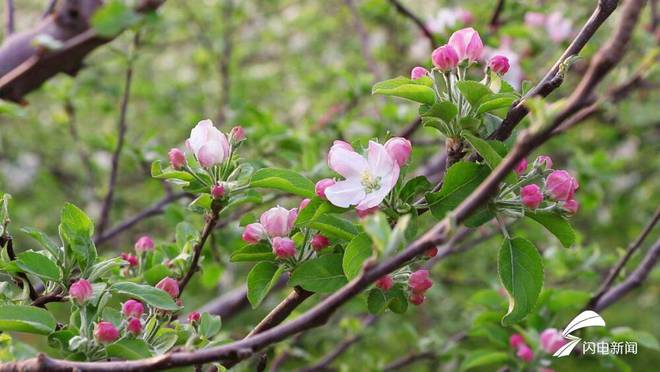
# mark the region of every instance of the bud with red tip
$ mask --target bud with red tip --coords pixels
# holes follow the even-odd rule
[[[436,256],[438,252],[438,247],[434,247],[429,249],[424,252],[424,255],[429,258],[432,258]]]
[[[134,246],[136,252],[140,253],[150,251],[154,249],[154,243],[150,236],[146,235],[144,235],[137,240]]]
[[[359,218],[365,218],[375,213],[379,210],[378,206],[375,206],[375,207],[364,209],[356,209],[356,214],[357,214]]]
[[[402,137],[393,137],[388,140],[384,145],[385,149],[390,155],[398,164],[400,167],[406,164],[411,154],[412,150],[412,146],[410,141]]]
[[[579,203],[574,199],[570,199],[565,202],[564,201],[563,207],[566,212],[570,215],[572,215],[576,214],[579,208]]]
[[[565,170],[558,170],[553,172],[546,178],[545,185],[547,191],[553,199],[561,201],[567,201],[571,199],[579,186],[576,180]]]
[[[187,318],[190,324],[195,324],[199,322],[201,318],[201,314],[199,312],[195,311],[189,313]]]
[[[377,280],[374,285],[384,291],[387,291],[392,288],[392,287],[394,283],[392,277],[389,275],[385,275]]]
[[[267,234],[263,226],[259,223],[253,223],[246,226],[244,231],[242,235],[242,239],[246,242],[251,244],[255,244],[266,238]]]
[[[414,67],[411,71],[411,78],[412,80],[416,80],[425,76],[429,73],[424,67],[418,66],[416,67]]]
[[[168,155],[172,168],[179,170],[180,169],[185,165],[186,161],[185,155],[184,152],[177,148],[171,148],[173,149],[169,150]]]
[[[127,262],[130,267],[134,267],[138,266],[139,262],[137,257],[128,253],[121,253],[120,256],[123,260]]]
[[[300,212],[312,201],[308,198],[304,198],[300,203],[298,208],[298,212]]]
[[[540,343],[543,349],[549,354],[553,354],[567,343],[567,342],[558,330],[554,328],[548,328],[543,331],[540,335]]]
[[[296,250],[295,243],[289,238],[276,237],[273,238],[272,247],[273,253],[279,258],[287,258],[295,256]]]
[[[97,323],[94,330],[94,336],[97,341],[101,343],[110,343],[116,341],[119,337],[119,332],[115,326],[110,322],[104,321],[100,321],[102,322]]]
[[[425,298],[424,294],[420,293],[411,293],[409,297],[409,301],[413,304],[417,306],[421,305],[425,300]]]
[[[539,186],[535,184],[530,184],[521,188],[520,194],[522,203],[530,209],[534,209],[538,208],[543,200],[543,194]]]
[[[526,362],[529,362],[533,360],[534,356],[533,351],[527,345],[523,345],[518,348],[518,350],[516,354],[520,359]]]
[[[429,278],[429,271],[424,269],[413,272],[410,276],[408,284],[413,293],[422,294],[432,287],[433,283]]]
[[[168,293],[172,298],[176,298],[178,297],[180,292],[178,282],[174,279],[170,277],[166,277],[161,280],[161,281],[157,283],[155,287],[164,291]]]
[[[546,169],[551,169],[553,165],[553,161],[550,157],[545,155],[542,155],[537,157],[534,163],[534,166],[539,167],[543,167]]]
[[[89,281],[84,279],[80,279],[72,284],[69,289],[69,293],[70,297],[80,304],[82,304],[93,296],[93,289]]]
[[[221,199],[225,194],[225,189],[223,185],[221,184],[215,184],[211,189],[211,194],[214,199]]]
[[[516,166],[514,169],[514,172],[518,175],[520,176],[521,175],[525,172],[528,166],[528,164],[527,160],[523,158]]]
[[[441,71],[445,72],[449,71],[453,69],[457,66],[459,61],[459,57],[456,51],[452,46],[448,45],[444,45],[432,51],[432,62],[435,67]]]
[[[511,335],[509,339],[509,345],[513,348],[517,348],[522,345],[525,345],[525,341],[522,335],[521,335],[517,333]]]
[[[468,59],[469,63],[476,61],[480,58],[484,48],[482,41],[477,31],[472,28],[464,28],[453,33],[450,37],[448,43],[456,52],[459,60]]]
[[[311,245],[312,247],[315,251],[319,251],[327,247],[330,243],[328,238],[320,234],[315,234],[317,235],[314,235],[311,241]]]
[[[135,317],[136,318],[140,318],[144,312],[144,307],[142,303],[135,300],[131,299],[123,303],[122,308],[122,314],[127,318]]]
[[[229,134],[230,140],[233,143],[238,143],[242,141],[246,138],[244,129],[240,126],[236,126],[231,129]]]
[[[141,322],[139,318],[131,318],[128,322],[126,327],[126,331],[135,336],[138,336],[142,331],[142,326]]]
[[[326,199],[325,190],[329,187],[335,184],[335,180],[328,178],[320,180],[316,183],[315,187],[315,191],[316,195],[323,199]]]
[[[489,67],[496,73],[500,75],[504,75],[509,70],[510,66],[508,58],[502,55],[495,55],[490,59],[489,63]]]

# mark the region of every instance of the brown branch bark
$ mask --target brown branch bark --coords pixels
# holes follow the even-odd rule
[[[13,0],[4,0],[4,7],[3,11],[5,16],[4,22],[5,30],[5,38],[11,35],[15,32],[15,10]]]
[[[181,280],[179,280],[179,286],[180,296],[182,295],[185,288],[194,274],[198,269],[198,265],[202,250],[206,241],[214,229],[219,217],[219,210],[212,206],[212,210],[207,216],[205,225],[200,235],[199,241],[193,246],[193,255],[189,269]]]
[[[422,20],[397,0],[389,0],[390,2],[401,15],[411,20],[417,27],[424,36],[428,39],[431,49],[434,49],[437,45],[434,37],[432,32],[427,28],[423,20]]]
[[[25,102],[24,97],[30,92],[38,88],[46,81],[61,72],[74,76],[83,66],[83,60],[92,50],[111,41],[113,39],[98,35],[90,27],[90,17],[102,4],[102,0],[64,0],[59,2],[53,13],[42,20],[30,30],[17,33],[6,39],[0,47],[0,99],[10,100],[16,102]],[[62,42],[62,47],[55,50],[47,50],[33,45],[32,40],[39,34],[47,35],[54,39]],[[157,10],[165,0],[140,0],[135,9],[139,14]]]
[[[498,0],[498,1],[492,15],[489,23],[489,27],[493,30],[497,29],[500,25],[501,19],[501,15],[504,9],[505,4],[505,0]]]

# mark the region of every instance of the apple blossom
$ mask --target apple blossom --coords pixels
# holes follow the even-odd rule
[[[141,322],[139,318],[131,318],[128,322],[126,328],[127,331],[131,334],[135,336],[138,336],[142,331],[142,326]]]
[[[225,194],[225,189],[223,185],[221,184],[215,184],[211,189],[211,194],[214,199],[218,199],[222,198]]]
[[[522,335],[515,333],[510,336],[509,341],[509,345],[513,348],[517,348],[522,345],[525,345],[525,341]]]
[[[321,250],[327,247],[330,243],[328,238],[320,234],[315,234],[317,235],[314,235],[311,241],[311,245],[314,250],[317,251]]]
[[[560,12],[556,11],[547,16],[545,25],[546,31],[553,42],[559,43],[569,38],[573,32],[572,27],[572,22],[568,19],[563,16]]]
[[[453,69],[458,65],[459,59],[458,55],[456,51],[452,46],[448,45],[444,45],[437,48],[432,52],[432,61],[433,65],[441,71],[445,72],[449,71]]]
[[[136,252],[140,253],[150,251],[154,249],[154,243],[150,236],[146,235],[139,237],[134,246]]]
[[[561,201],[567,201],[571,199],[579,186],[578,182],[565,170],[555,170],[546,178],[545,183],[546,190],[553,199]]]
[[[551,169],[553,165],[553,163],[552,159],[548,156],[544,155],[539,155],[536,159],[534,163],[534,166],[543,167],[546,169]]]
[[[566,339],[564,339],[560,332],[554,328],[548,328],[543,331],[540,335],[540,342],[541,346],[547,353],[552,354],[554,353],[567,343]]]
[[[522,174],[526,171],[528,164],[527,160],[523,158],[516,166],[514,169],[514,172],[518,175],[520,176]]]
[[[387,150],[390,155],[397,163],[400,167],[404,166],[407,162],[410,157],[412,150],[412,146],[411,142],[407,139],[402,137],[391,137],[384,145],[385,149]]]
[[[211,120],[207,119],[199,122],[192,130],[189,138],[186,142],[186,146],[195,156],[202,167],[209,167],[223,163],[229,157],[230,151],[230,146],[226,136],[216,128],[214,126]]]
[[[489,62],[489,66],[496,74],[503,75],[507,73],[510,67],[509,63],[508,58],[502,55],[496,55],[491,57]]]
[[[144,312],[144,307],[142,303],[136,300],[130,299],[122,304],[122,314],[127,318],[133,317],[137,318],[141,317]]]
[[[424,252],[424,255],[429,258],[432,258],[436,256],[438,252],[438,247],[434,247],[429,249]]]
[[[325,194],[328,200],[334,205],[345,208],[355,204],[358,210],[366,210],[378,206],[395,186],[399,176],[400,168],[396,161],[387,151],[384,146],[373,141],[369,141],[369,146],[366,159],[361,155],[342,146],[333,145],[328,154],[328,162],[331,169],[343,176],[346,180],[340,181],[325,189]]]
[[[374,208],[370,208],[363,210],[356,209],[356,213],[359,218],[364,218],[377,212],[380,209],[377,207],[372,207]]]
[[[421,305],[425,300],[425,298],[424,294],[420,293],[411,293],[409,297],[409,301],[413,304],[417,306]]]
[[[246,226],[244,231],[242,235],[242,238],[245,242],[253,244],[257,243],[267,237],[267,233],[263,227],[260,223],[253,223]]]
[[[517,353],[516,354],[520,359],[526,362],[529,362],[533,360],[534,356],[533,351],[526,345],[521,345],[518,349]]]
[[[570,199],[565,202],[564,201],[563,207],[566,212],[571,215],[576,214],[579,208],[579,203],[574,199]]]
[[[535,209],[538,208],[543,200],[543,194],[539,186],[535,184],[530,184],[521,188],[520,193],[521,200],[524,205],[531,209]]]
[[[416,80],[425,76],[429,73],[425,68],[420,66],[415,66],[411,71],[411,78],[412,80]]]
[[[298,212],[300,212],[312,201],[308,198],[304,198],[300,203],[298,208]]]
[[[379,288],[384,291],[387,291],[392,288],[394,282],[393,281],[392,277],[389,275],[385,275],[380,278],[375,282],[375,286]]]
[[[459,60],[469,59],[467,60],[473,62],[480,58],[484,47],[481,39],[477,31],[470,27],[471,28],[464,28],[453,33],[450,37],[448,43],[454,49],[458,56]]]
[[[89,281],[83,279],[79,279],[79,280],[70,285],[69,294],[74,300],[80,304],[82,304],[92,297],[93,293],[93,289]]]
[[[345,141],[339,140],[334,140],[333,142],[333,146],[331,147],[343,148],[349,151],[354,151],[354,149],[351,144]]]
[[[320,180],[316,183],[315,188],[315,194],[321,198],[326,200],[325,192],[326,188],[331,186],[335,184],[335,180],[328,178]]]
[[[196,323],[200,321],[201,319],[201,315],[200,313],[196,311],[192,311],[192,312],[188,314],[187,318],[190,323]]]
[[[288,236],[292,228],[297,217],[297,210],[296,208],[288,210],[280,206],[272,208],[262,214],[260,218],[260,223],[270,237],[281,237]]]
[[[172,168],[177,169],[177,170],[183,168],[186,162],[185,154],[180,149],[176,148],[172,148],[168,153],[168,155]]]
[[[414,272],[411,274],[408,282],[409,286],[413,293],[422,294],[430,288],[431,288],[433,284],[429,277],[429,271],[423,269]]]
[[[109,343],[113,342],[119,338],[119,332],[115,326],[110,322],[104,321],[100,321],[102,322],[97,323],[94,330],[94,336],[97,341],[101,343]]]
[[[273,238],[272,247],[273,253],[279,258],[286,258],[291,257],[295,255],[296,251],[295,243],[290,239],[277,236],[277,237]]]
[[[121,253],[120,255],[121,259],[127,262],[130,267],[133,267],[138,266],[139,262],[137,257],[128,253]]]
[[[546,22],[546,18],[544,14],[536,12],[527,12],[524,16],[524,22],[527,27],[533,28],[537,28],[542,27],[544,26]]]
[[[240,126],[235,126],[230,130],[229,137],[231,142],[234,143],[238,143],[242,141],[246,138],[244,129]]]
[[[176,298],[178,297],[180,292],[178,282],[174,279],[170,277],[166,277],[161,280],[161,281],[157,283],[155,287],[164,291],[168,293],[172,298]]]

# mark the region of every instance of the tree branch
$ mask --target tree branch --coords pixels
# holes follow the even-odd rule
[[[402,4],[397,0],[389,0],[389,1],[401,15],[413,21],[423,35],[428,39],[431,49],[434,49],[437,45],[434,37],[432,33],[421,19],[409,10]]]
[[[503,12],[505,4],[505,0],[498,0],[497,4],[494,10],[489,23],[490,28],[493,30],[497,29],[500,25],[500,21],[501,13]]]
[[[4,9],[3,9],[5,17],[5,38],[11,35],[15,32],[15,20],[14,18],[15,14],[15,10],[13,0],[5,0],[4,3]]]
[[[205,225],[200,235],[199,241],[193,246],[193,255],[189,269],[181,280],[179,280],[179,287],[180,295],[182,294],[185,288],[194,274],[198,269],[198,265],[201,254],[201,252],[206,241],[214,229],[219,217],[219,210],[213,207],[212,210],[207,217]]]

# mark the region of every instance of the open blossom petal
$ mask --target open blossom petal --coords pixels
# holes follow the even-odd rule
[[[334,205],[345,208],[359,203],[363,198],[364,200],[366,194],[359,178],[353,178],[342,181],[340,181],[325,189],[325,197]]]
[[[226,135],[213,126],[212,121],[207,119],[201,121],[192,129],[190,137],[186,142],[187,149],[193,152],[203,166],[209,166],[221,163],[229,157],[230,147]]]
[[[330,150],[328,156],[328,164],[331,169],[346,178],[360,177],[368,165],[366,160],[356,152],[348,150],[344,145],[333,145]]]
[[[390,175],[395,167],[398,168],[396,161],[392,157],[383,145],[380,144],[373,141],[369,141],[368,156],[368,161],[369,171],[373,176],[380,177]]]

